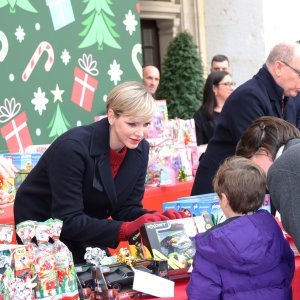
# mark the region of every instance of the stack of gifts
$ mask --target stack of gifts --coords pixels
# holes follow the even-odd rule
[[[148,171],[146,179],[146,184],[151,186],[170,185],[174,184],[179,181],[185,181],[193,179],[193,169],[197,168],[199,157],[199,150],[196,143],[196,138],[194,120],[192,119],[187,120],[177,119],[168,119],[167,105],[165,99],[157,101],[157,110],[153,118],[148,134],[147,139],[150,144],[149,162]]]
[[[25,221],[17,225],[17,233],[24,245],[1,245],[0,260],[4,261],[2,270],[0,267],[0,296],[4,299],[28,300],[35,299],[67,299],[72,300],[79,299],[75,270],[71,252],[68,249],[59,239],[62,226],[62,221],[55,219],[50,219],[44,222]],[[37,244],[31,240],[35,237]]]
[[[3,157],[10,159],[18,171],[14,180],[14,184],[15,190],[17,190],[28,174],[37,163],[40,158],[42,155],[42,153],[7,153],[3,154]]]

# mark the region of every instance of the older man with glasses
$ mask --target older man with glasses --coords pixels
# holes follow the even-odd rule
[[[287,105],[290,97],[296,97],[300,89],[300,45],[297,43],[279,43],[272,48],[265,63],[255,76],[234,90],[228,98],[224,106],[212,138],[208,144],[205,154],[203,155],[198,168],[191,195],[203,194],[212,192],[212,179],[218,168],[225,158],[234,154],[237,143],[242,134],[251,123],[258,118],[264,116],[273,116],[287,120],[296,126],[296,111],[294,103]]]

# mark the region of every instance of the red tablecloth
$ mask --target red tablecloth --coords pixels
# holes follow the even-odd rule
[[[148,209],[161,211],[163,202],[175,200],[180,197],[187,196],[189,195],[192,187],[193,181],[179,183],[174,186],[167,186],[151,188],[152,187],[147,188],[144,197],[143,202],[143,206]],[[300,300],[300,257],[296,257],[295,261],[296,265],[296,269],[293,281],[293,300]],[[185,291],[186,286],[188,279],[182,279],[176,280],[175,289],[175,298],[162,298],[166,300],[173,299],[187,299]],[[5,207],[5,213],[2,215],[0,215],[0,224],[14,224],[13,211],[13,206]],[[147,297],[148,300],[153,299],[159,299],[155,298]],[[121,246],[127,246],[122,244]]]

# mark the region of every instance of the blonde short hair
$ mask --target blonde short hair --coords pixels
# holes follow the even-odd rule
[[[134,81],[129,81],[121,84],[115,87],[108,95],[106,105],[106,113],[111,108],[116,116],[122,115],[129,117],[135,117],[143,119],[148,119],[152,117],[154,113],[156,108],[156,104],[154,99],[151,94],[145,86],[141,83]]]

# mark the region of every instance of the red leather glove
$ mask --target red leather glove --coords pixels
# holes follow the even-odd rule
[[[142,225],[146,223],[168,220],[169,219],[165,216],[161,214],[157,213],[153,214],[148,213],[143,215],[135,220],[130,222],[123,222],[120,228],[118,235],[118,241],[127,241],[130,236],[135,232],[139,230]]]
[[[180,212],[175,210],[176,209],[169,209],[165,211],[162,214],[168,218],[169,219],[177,219],[186,218],[187,216],[184,212]]]

